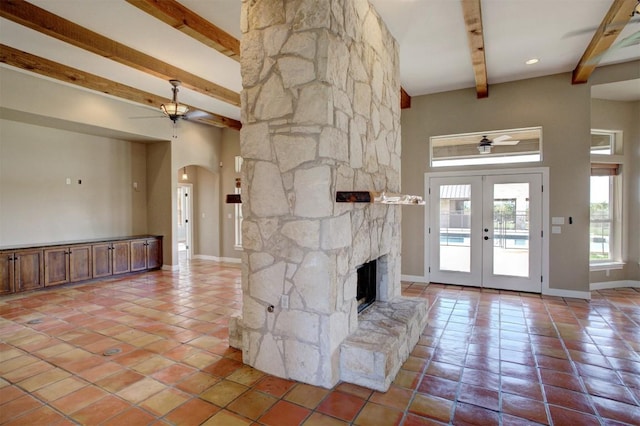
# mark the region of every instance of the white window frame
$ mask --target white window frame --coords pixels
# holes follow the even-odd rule
[[[624,265],[622,208],[623,202],[623,179],[622,174],[609,176],[609,218],[605,220],[598,220],[597,223],[609,223],[609,258],[600,260],[596,259],[589,259],[590,269],[592,271],[622,269]],[[591,163],[605,163],[618,164],[622,169],[624,166],[624,159],[622,155],[622,145],[623,135],[621,131],[617,131],[598,129],[592,129],[591,134],[608,135],[611,137],[611,154],[591,153]],[[589,238],[589,244],[592,245],[591,226],[591,215],[590,215]],[[588,255],[591,256],[591,248]]]

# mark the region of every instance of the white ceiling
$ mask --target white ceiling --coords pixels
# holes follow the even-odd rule
[[[482,0],[482,11],[488,79],[489,85],[504,82],[565,72],[573,70],[611,4],[611,0]],[[401,85],[411,96],[415,96],[475,86],[460,0],[371,0],[400,46]],[[121,0],[29,0],[33,4],[110,38],[237,92],[241,91],[240,64]],[[4,44],[149,92],[170,98],[170,85],[165,81],[54,39],[4,19],[0,18],[0,38]],[[234,36],[240,38],[240,0],[179,0],[182,4]],[[239,108],[183,88],[179,96],[182,102],[235,119],[240,119]],[[601,60],[601,65],[640,59],[640,44],[615,50]],[[629,82],[619,90],[625,100],[640,100],[640,82]],[[640,30],[640,19],[636,18],[621,33],[619,40]],[[612,86],[598,88],[599,96],[611,99],[611,89],[620,89]],[[523,61],[535,57],[540,60],[537,65],[527,66]]]

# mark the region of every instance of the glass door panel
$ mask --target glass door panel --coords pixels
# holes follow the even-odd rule
[[[440,270],[466,272],[471,272],[471,250],[470,235],[471,213],[471,185],[441,185],[439,205],[440,211],[439,218],[440,222],[439,233]]]
[[[529,277],[529,183],[507,183],[505,184],[494,184],[493,191],[493,274],[502,275],[524,277]]]

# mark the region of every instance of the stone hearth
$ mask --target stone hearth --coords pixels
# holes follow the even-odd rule
[[[417,341],[425,310],[418,302],[400,297],[400,206],[369,203],[335,203],[335,192],[361,190],[400,193],[400,89],[397,44],[372,6],[365,0],[243,0],[242,17],[241,67],[243,82],[241,135],[243,220],[243,317],[231,324],[231,343],[242,349],[244,362],[270,374],[331,388],[341,379],[384,390]],[[378,257],[377,302],[358,317],[356,297],[357,267]],[[356,360],[367,358],[375,359],[373,372],[357,371]],[[373,339],[380,349],[368,354],[367,339]]]

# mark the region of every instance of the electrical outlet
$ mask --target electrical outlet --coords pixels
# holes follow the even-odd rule
[[[281,308],[284,309],[289,309],[289,296],[284,294],[282,295],[281,296],[281,302],[280,300]]]

